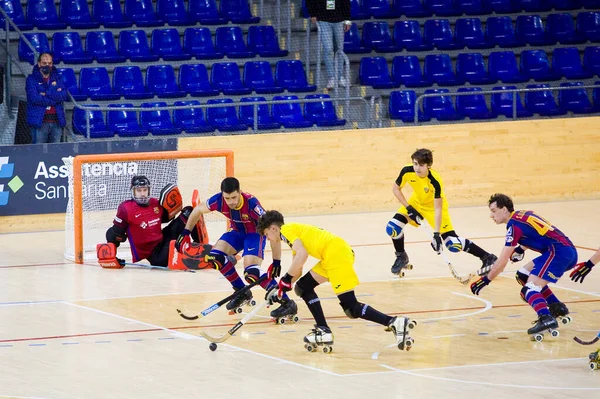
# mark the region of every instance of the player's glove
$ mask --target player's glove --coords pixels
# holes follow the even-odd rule
[[[431,242],[431,246],[436,253],[440,254],[442,251],[442,239],[439,232],[434,232],[433,234],[433,238]]]
[[[277,259],[274,259],[271,265],[269,266],[268,271],[268,278],[270,279],[279,277],[281,273],[281,261]]]
[[[571,271],[570,277],[572,281],[577,282],[583,283],[585,278],[591,271],[594,265],[589,259],[588,261],[577,264],[572,272]]]
[[[272,305],[281,301],[281,299],[279,296],[279,289],[278,285],[274,285],[273,287],[266,292],[265,299],[267,301],[268,305]]]
[[[408,217],[413,220],[413,221],[419,225],[420,225],[422,220],[423,220],[423,216],[411,205],[409,205],[405,208],[407,209]]]
[[[478,295],[483,288],[490,284],[491,281],[486,277],[488,276],[484,276],[475,282],[471,284],[470,288],[473,294]]]
[[[186,229],[184,229],[180,235],[178,237],[175,243],[175,247],[178,252],[181,253],[191,244],[191,238],[190,234],[191,234],[190,230]]]
[[[512,254],[510,258],[511,262],[518,262],[524,259],[525,250],[520,246],[517,246]]]

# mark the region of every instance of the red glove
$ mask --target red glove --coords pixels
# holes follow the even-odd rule
[[[119,269],[125,267],[125,261],[116,257],[116,247],[114,243],[102,243],[97,245],[97,253],[98,263],[104,268],[115,269]]]
[[[180,235],[178,237],[175,243],[175,247],[176,249],[179,253],[183,253],[184,250],[190,246],[191,242],[190,230],[184,229]]]
[[[281,298],[285,292],[287,292],[291,290],[293,285],[292,282],[293,276],[289,275],[291,274],[286,273],[280,280],[279,285],[278,296]]]

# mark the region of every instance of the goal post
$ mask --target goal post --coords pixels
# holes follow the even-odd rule
[[[130,182],[133,175],[145,175],[151,182],[151,196],[156,197],[165,184],[176,183],[182,194],[184,206],[191,205],[192,192],[197,189],[202,201],[220,191],[220,184],[223,178],[234,175],[234,155],[232,150],[192,150],[80,155],[63,159],[69,170],[69,198],[65,218],[65,258],[81,264],[86,259],[96,259],[95,247],[98,242],[105,242],[104,232],[111,226],[119,204],[124,201],[131,198]],[[214,211],[205,218],[210,237],[226,230],[226,219]],[[124,252],[120,256],[130,256]],[[128,247],[122,244],[119,249]]]

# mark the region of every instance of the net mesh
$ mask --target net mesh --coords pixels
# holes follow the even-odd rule
[[[65,220],[65,259],[75,260],[75,243],[74,185],[74,173],[80,173],[82,177],[82,206],[84,260],[96,260],[96,244],[106,242],[105,235],[107,229],[112,226],[112,222],[120,203],[131,198],[130,182],[133,175],[145,175],[151,182],[151,196],[159,198],[161,188],[170,183],[176,183],[182,195],[184,206],[191,205],[193,189],[198,189],[200,201],[204,201],[211,196],[220,191],[220,183],[226,176],[226,157],[178,159],[158,159],[141,161],[127,161],[125,155],[121,161],[102,163],[83,163],[80,171],[73,171],[73,157],[62,158],[69,171],[69,197]],[[210,240],[213,244],[226,230],[226,219],[219,213],[213,212],[204,216]],[[118,257],[131,258],[129,243],[122,243],[118,250]],[[155,154],[160,158],[160,153]]]

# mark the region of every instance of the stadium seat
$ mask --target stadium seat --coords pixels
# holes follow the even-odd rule
[[[350,29],[346,32],[344,36],[344,52],[347,54],[362,54],[369,53],[373,50],[371,48],[363,45],[360,33],[359,32],[356,23],[352,23]]]
[[[552,68],[556,73],[569,79],[587,79],[593,77],[594,74],[588,70],[583,68],[580,57],[578,48],[574,47],[570,47],[568,48],[556,48],[553,53],[552,62]]]
[[[133,25],[133,21],[124,17],[119,0],[93,0],[92,7],[92,15],[94,20],[99,22],[106,28],[121,28],[130,27]]]
[[[4,10],[9,17],[21,31],[33,30],[33,24],[27,22],[24,15],[20,0],[4,0],[0,5]],[[5,20],[4,16],[0,14],[0,26],[5,27]],[[11,25],[9,30],[15,30]]]
[[[197,59],[220,59],[224,57],[224,53],[216,51],[212,39],[212,34],[208,28],[187,28],[184,33],[183,44],[183,51],[193,56]]]
[[[24,36],[36,50],[38,54],[44,52],[51,52],[46,34],[42,32],[37,32],[35,33],[24,33]],[[35,59],[33,50],[28,46],[22,38],[19,39],[18,51],[19,61],[29,62],[31,64],[37,63],[37,59]],[[58,64],[60,62],[60,58],[55,55],[53,61],[54,64]]]
[[[85,64],[92,63],[93,59],[85,53],[81,39],[78,32],[55,32],[52,37],[53,53],[57,55],[62,62],[69,64]]]
[[[582,8],[582,4],[580,0],[551,0],[550,2],[555,10],[577,10],[581,8]]]
[[[592,93],[594,108],[595,112],[600,112],[600,88],[595,88],[597,89],[593,89]],[[600,85],[600,81],[597,81],[593,83],[596,85]]]
[[[243,85],[238,65],[233,62],[228,62],[226,63],[216,63],[212,65],[211,72],[211,80],[213,87],[217,88],[225,94],[232,95],[246,95],[251,93],[252,89]]]
[[[457,56],[456,73],[458,79],[474,84],[487,84],[494,83],[497,81],[490,78],[486,69],[486,66],[482,54],[478,53],[462,53]]]
[[[484,15],[489,14],[493,11],[488,0],[456,0],[456,8],[466,15]]]
[[[434,14],[437,16],[457,16],[461,14],[461,12],[455,6],[454,0],[424,0],[424,6]]]
[[[206,115],[207,123],[215,127],[220,131],[228,132],[231,131],[244,131],[248,129],[247,125],[240,122],[237,116],[236,110],[234,106],[225,106],[221,107],[215,107],[207,108]],[[214,99],[208,100],[207,104],[226,104],[233,103],[233,99]]]
[[[165,21],[157,16],[155,12],[152,0],[125,0],[124,10],[126,18],[133,21],[139,27],[155,27],[164,25]]]
[[[491,79],[495,81],[501,81],[505,83],[513,83],[526,82],[529,78],[519,71],[519,70],[515,54],[511,51],[505,51],[501,52],[491,52],[488,59],[488,72]]]
[[[145,136],[149,133],[139,125],[136,111],[128,110],[128,108],[132,108],[134,104],[124,103],[118,104],[109,104],[108,108],[115,108],[115,110],[108,111],[107,120],[108,128],[121,137],[136,137]]]
[[[277,62],[275,70],[275,81],[277,85],[282,87],[289,92],[311,92],[316,91],[316,85],[309,85],[306,76],[301,60],[281,60]]]
[[[351,20],[357,20],[370,19],[370,15],[363,6],[364,1],[360,0],[350,0],[351,14]],[[302,0],[302,10],[304,18],[309,18],[308,11],[306,7],[305,0]],[[306,13],[304,16],[304,11]]]
[[[240,106],[239,111],[239,119],[241,123],[245,124],[254,130],[254,108],[257,107],[257,126],[258,130],[280,129],[281,124],[273,119],[270,112],[270,108],[268,104],[263,104],[261,105],[253,106],[249,105],[245,106]],[[241,98],[240,102],[245,103],[249,103],[262,101],[266,101],[265,97],[245,97]]]
[[[27,0],[27,22],[38,28],[40,30],[57,30],[66,29],[67,24],[59,20],[55,5],[53,0]]]
[[[114,137],[114,132],[108,129],[104,120],[104,115],[102,111],[98,110],[87,111],[81,108],[74,108],[73,112],[72,121],[73,133],[87,137],[88,137],[87,130],[87,122],[88,118],[85,114],[89,114],[89,126],[90,124],[89,138],[101,138]],[[86,107],[92,107],[96,108],[100,106],[96,105],[86,105]]]
[[[390,19],[399,17],[397,10],[393,9],[390,1],[386,0],[363,0],[363,7],[366,13],[377,19]]]
[[[491,111],[496,116],[503,115],[511,119],[513,115],[513,105],[514,97],[516,94],[516,100],[517,112],[516,117],[522,118],[523,117],[530,117],[534,115],[523,107],[519,93],[508,92],[492,94],[491,99]],[[516,89],[516,86],[498,86],[491,89],[494,91]]]
[[[160,98],[169,98],[182,97],[186,96],[186,92],[179,87],[176,80],[174,71],[172,65],[150,65],[146,71],[146,86],[149,91],[155,94]]]
[[[590,41],[595,42],[600,42],[600,12],[580,12],[577,17],[577,31],[585,37]]]
[[[581,0],[582,5],[587,9],[596,9],[600,8],[600,0]]]
[[[221,0],[220,3],[219,12],[220,16],[229,20],[234,24],[254,24],[260,22],[260,17],[254,17],[251,12],[250,7],[248,0]]]
[[[119,54],[128,58],[133,62],[153,62],[158,61],[160,57],[151,53],[147,40],[145,31],[141,30],[125,30],[120,32],[119,37]]]
[[[156,29],[152,31],[151,44],[152,53],[158,56],[164,60],[173,61],[189,60],[192,56],[188,53],[183,51],[178,31],[174,28],[170,28],[166,29]]]
[[[455,41],[460,48],[466,47],[472,49],[485,49],[495,47],[486,40],[484,32],[482,28],[481,21],[479,18],[463,18],[457,20],[455,26]]]
[[[551,81],[560,79],[560,75],[553,70],[546,54],[544,50],[526,50],[521,53],[520,70],[526,76],[537,81]]]
[[[215,40],[215,46],[217,50],[226,54],[228,58],[253,58],[256,54],[253,52],[248,50],[244,41],[243,33],[240,27],[236,26],[237,27],[220,27],[216,29]]]
[[[415,104],[417,96],[415,92],[411,90],[405,91],[394,91],[390,93],[388,108],[390,119],[397,120],[401,120],[406,123],[414,123],[415,108]],[[429,121],[424,115],[419,106],[418,117],[418,121]]]
[[[75,101],[85,101],[88,95],[82,94],[78,86],[77,79],[73,69],[69,68],[57,68],[57,72],[62,79],[64,85]]]
[[[413,18],[429,17],[433,15],[431,11],[425,7],[422,0],[393,0],[393,7],[396,11],[398,15],[405,15],[406,17]]]
[[[600,77],[600,47],[595,46],[591,46],[586,48],[584,52],[583,63],[584,70]]]
[[[194,97],[211,96],[219,95],[219,90],[213,87],[212,86],[209,80],[207,70],[204,64],[185,64],[180,66],[179,73],[179,86],[189,94]]]
[[[169,26],[184,26],[196,24],[188,15],[186,9],[184,0],[157,0],[156,4],[156,13],[159,18],[166,21]]]
[[[494,11],[498,14],[518,12],[521,11],[521,8],[518,0],[488,0],[487,2],[493,11]]]
[[[360,85],[371,86],[376,89],[384,89],[388,88],[399,87],[399,83],[393,82],[390,77],[386,59],[383,57],[365,57],[360,60],[359,75]]]
[[[286,128],[303,128],[310,127],[314,124],[307,120],[302,113],[302,108],[298,102],[286,102],[282,103],[277,103],[272,105],[272,114],[275,121],[280,123]],[[297,96],[293,95],[291,96],[274,96],[272,100],[275,101],[289,101],[298,100]]]
[[[579,88],[580,89],[562,90],[558,91],[559,109],[564,113],[571,111],[575,114],[587,114],[595,112],[594,108],[585,89]],[[585,85],[581,82],[566,82],[559,85],[562,87],[577,87]]]
[[[400,85],[404,85],[407,87],[427,87],[432,85],[432,82],[422,74],[420,64],[417,56],[411,55],[407,56],[395,56],[392,63],[392,81]]]
[[[307,120],[320,127],[331,126],[342,126],[346,124],[346,119],[338,119],[333,101],[325,101],[331,97],[326,94],[315,94],[311,95],[308,95],[304,98],[308,100],[319,99],[323,101],[317,102],[304,102],[304,114]]]
[[[59,11],[60,13],[59,20],[69,25],[73,29],[99,29],[100,23],[92,20],[89,9],[87,4],[87,0],[60,0]]]
[[[520,0],[520,4],[524,11],[529,12],[538,12],[549,11],[552,7],[551,0]]]
[[[243,81],[245,86],[250,88],[259,94],[281,93],[284,91],[283,87],[276,85],[272,75],[270,63],[267,61],[258,61],[254,62],[246,62],[244,66]]]
[[[440,121],[462,120],[464,117],[456,113],[453,104],[452,97],[443,95],[442,96],[424,97],[423,102],[424,114],[426,118],[430,119],[434,118]],[[427,89],[424,94],[440,94],[449,93],[449,89]]]
[[[521,15],[517,17],[516,26],[516,36],[524,42],[533,46],[544,46],[556,43],[551,40],[551,39],[544,28],[541,17],[538,15]]]
[[[383,21],[379,22],[365,22],[362,29],[362,42],[364,46],[369,47],[378,52],[394,52],[402,50],[399,46],[394,43],[387,22]]]
[[[215,128],[209,125],[204,118],[202,108],[188,108],[186,109],[177,109],[173,111],[173,121],[175,127],[184,131],[187,133],[205,133],[214,132]],[[200,101],[195,100],[189,101],[176,101],[173,106],[189,106],[200,105]]]
[[[465,83],[455,75],[450,57],[448,54],[440,54],[438,55],[428,55],[425,57],[424,70],[424,74],[426,78],[439,85],[446,86],[461,85]]]
[[[93,100],[116,100],[120,98],[120,95],[114,93],[110,85],[110,79],[106,68],[102,67],[93,67],[91,68],[82,68],[80,71],[80,87],[81,93],[86,95]]]
[[[571,14],[569,13],[559,13],[557,14],[549,14],[546,20],[546,29],[550,42],[558,42],[562,44],[578,44],[586,42],[586,37],[576,30],[575,23]]]
[[[154,97],[154,93],[150,91],[145,87],[142,73],[139,66],[119,66],[114,69],[113,74],[113,91],[126,99],[149,99]]]
[[[126,61],[126,57],[118,53],[112,31],[93,31],[87,33],[85,41],[86,43],[86,54],[94,59],[99,63],[122,63]]]
[[[219,25],[227,23],[227,19],[220,16],[218,10],[215,0],[196,0],[192,1],[189,1],[188,8],[188,14],[191,19],[196,23],[200,23],[204,25]]]
[[[518,38],[513,27],[512,19],[507,16],[502,17],[489,17],[486,21],[486,35],[487,41],[495,45],[506,48],[521,46],[524,42],[522,38]]]
[[[419,22],[415,20],[409,20],[407,21],[397,21],[394,25],[394,41],[396,46],[400,48],[404,48],[409,51],[429,51],[433,49],[433,45],[425,42],[421,32]]]
[[[179,134],[181,133],[181,129],[174,126],[171,119],[170,112],[166,110],[153,109],[148,111],[142,111],[140,115],[140,121],[142,128],[148,130],[154,135],[166,135]],[[144,108],[158,108],[167,106],[167,102],[147,102],[140,105]]]
[[[284,57],[288,55],[288,50],[282,50],[279,46],[278,40],[274,28],[271,26],[250,26],[248,30],[247,41],[247,46],[248,50],[256,53],[263,57]]]
[[[424,42],[435,46],[439,50],[453,50],[465,47],[455,42],[453,33],[450,27],[450,23],[448,19],[431,19],[424,22]]]
[[[494,118],[493,113],[488,108],[485,98],[483,94],[476,94],[482,91],[482,89],[477,87],[463,87],[458,89],[458,93],[475,93],[470,95],[464,95],[456,96],[456,110],[458,114],[473,120],[490,119]]]
[[[549,116],[564,115],[565,112],[559,109],[553,96],[552,91],[548,90],[542,91],[530,91],[525,93],[525,108],[531,112],[544,116]],[[550,86],[546,84],[534,84],[530,85],[527,85],[527,88],[549,88]]]

